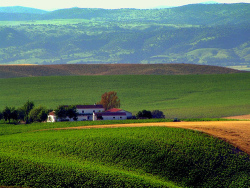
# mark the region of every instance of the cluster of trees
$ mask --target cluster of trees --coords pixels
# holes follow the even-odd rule
[[[58,107],[55,111],[56,116],[61,119],[66,119],[64,118],[69,117],[70,119],[74,118],[72,119],[76,121],[77,119],[77,117],[78,114],[77,113],[76,106],[72,105],[70,106],[66,106],[62,105]]]
[[[152,111],[143,110],[141,111],[140,111],[136,114],[136,118],[139,119],[144,119],[159,118],[165,118],[165,116],[162,111],[158,110],[154,110],[151,112]]]
[[[45,121],[47,119],[47,115],[49,111],[48,109],[42,106],[35,107],[34,102],[28,100],[22,107],[16,109],[15,107],[10,107],[6,106],[2,112],[0,110],[0,120],[3,119],[6,121],[11,122],[11,120],[16,123],[22,121],[26,123],[39,122]]]

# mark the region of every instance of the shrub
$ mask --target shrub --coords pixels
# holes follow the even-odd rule
[[[143,110],[141,111],[139,111],[136,115],[137,118],[140,119],[151,119],[152,118],[152,114],[151,111]]]
[[[154,110],[150,113],[152,113],[152,118],[160,118],[164,119],[165,117],[165,116],[162,111],[158,110]]]

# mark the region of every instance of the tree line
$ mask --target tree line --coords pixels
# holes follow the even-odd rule
[[[24,105],[18,108],[6,106],[1,113],[1,110],[0,113],[0,120],[3,119],[6,121],[11,122],[11,119],[14,123],[23,122],[27,123],[38,122],[42,122],[46,120],[47,119],[47,115],[49,111],[46,107],[41,106],[35,107],[34,102],[28,100]]]
[[[3,119],[8,122],[11,123],[11,121],[15,123],[18,123],[23,122],[27,124],[27,123],[38,122],[43,122],[47,120],[49,112],[53,111],[53,110],[45,108],[47,107],[41,106],[35,107],[35,105],[33,101],[28,100],[24,105],[19,108],[11,107],[6,106],[3,110],[4,111],[0,111],[0,120]],[[97,104],[101,104],[105,110],[105,111],[114,108],[119,108],[120,106],[120,100],[117,95],[117,92],[113,91],[109,91],[111,92],[105,92],[101,97],[101,101],[97,102]],[[60,105],[54,110],[55,114],[57,118],[64,119],[67,117],[76,121],[77,121],[77,117],[78,115],[76,105]],[[152,111],[142,110],[137,113],[136,116],[137,119],[142,119],[161,118],[165,118],[165,116],[162,111],[156,110]]]

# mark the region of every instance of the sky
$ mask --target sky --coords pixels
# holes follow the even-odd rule
[[[211,0],[0,0],[0,7],[11,6],[20,6],[29,7],[47,10],[53,10],[57,9],[77,7],[82,8],[103,8],[107,9],[130,8],[152,8],[160,6],[179,6],[183,5],[199,3],[209,1]],[[215,0],[216,2],[223,3],[237,3],[241,2],[250,3],[250,0]]]

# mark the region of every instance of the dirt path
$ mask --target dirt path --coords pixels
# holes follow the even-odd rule
[[[225,119],[237,119],[246,120],[250,120],[250,114],[246,115],[234,116],[229,117],[225,117]]]
[[[149,123],[127,124],[121,124],[105,125],[83,126],[78,127],[60,128],[59,128],[55,130],[68,129],[79,129],[102,128],[108,128],[129,127],[133,127],[154,126],[158,126],[175,127],[196,130],[201,131],[222,139],[228,142],[237,147],[241,150],[249,154],[250,156],[250,121],[210,121],[208,122],[169,122]]]

